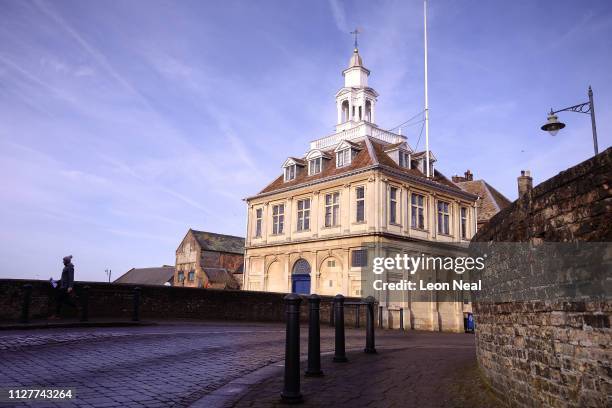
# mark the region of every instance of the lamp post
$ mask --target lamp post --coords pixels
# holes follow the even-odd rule
[[[596,156],[598,153],[598,148],[596,127],[593,97],[593,92],[591,86],[589,86],[588,93],[589,101],[584,103],[572,106],[562,109],[554,111],[551,109],[547,119],[547,123],[540,127],[542,130],[547,131],[553,136],[555,136],[559,130],[563,129],[566,125],[558,120],[557,113],[565,111],[570,111],[580,113],[590,114],[591,118],[594,152]]]

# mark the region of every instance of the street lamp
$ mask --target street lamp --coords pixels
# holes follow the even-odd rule
[[[593,92],[591,86],[589,86],[588,93],[589,101],[584,103],[572,106],[562,109],[554,111],[551,109],[547,119],[547,123],[540,127],[542,130],[547,131],[553,136],[555,136],[559,130],[563,129],[566,125],[558,120],[556,113],[566,111],[570,111],[580,113],[590,114],[591,118],[594,150],[596,156],[598,152],[597,134],[596,130],[594,106],[593,99]]]

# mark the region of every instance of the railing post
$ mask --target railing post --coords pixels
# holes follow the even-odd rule
[[[300,305],[302,301],[301,297],[294,293],[284,296],[286,307],[286,337],[285,358],[284,385],[281,397],[284,402],[291,403],[301,403],[303,399],[300,389],[300,327],[299,323],[300,315]]]
[[[335,362],[347,362],[348,360],[346,356],[345,349],[345,339],[344,316],[344,295],[339,294],[334,297],[335,325],[335,354],[333,360]]]
[[[404,331],[404,312],[403,308],[400,308],[400,330]]]
[[[334,327],[335,321],[334,323],[335,309],[335,303],[332,303],[332,307],[330,307],[330,314],[329,325],[330,327]]]
[[[133,293],[133,312],[132,321],[139,321],[139,314],[140,302],[141,288],[139,287],[135,287]]]
[[[383,306],[379,306],[379,313],[378,324],[379,328],[383,329]]]
[[[87,322],[88,320],[89,295],[89,289],[91,288],[87,285],[82,288],[81,293],[81,307],[82,311],[81,318],[80,320],[83,322]]]
[[[355,318],[355,328],[359,328],[360,326],[359,317],[360,319],[360,304],[358,304],[356,305]]]
[[[320,306],[321,298],[316,294],[311,294],[308,300],[309,302],[309,325],[308,348],[308,366],[305,375],[309,377],[315,377],[322,376],[320,353]]]
[[[363,352],[370,354],[376,354],[375,343],[375,337],[374,312],[375,298],[369,295],[366,299],[367,307],[366,340],[366,346]]]
[[[21,314],[20,323],[29,323],[29,317],[30,307],[32,292],[32,284],[24,284],[23,287],[23,300]]]

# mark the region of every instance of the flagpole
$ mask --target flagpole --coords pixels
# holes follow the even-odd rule
[[[429,142],[429,123],[428,100],[428,55],[427,32],[427,0],[424,0],[424,78],[425,100],[425,105],[424,109],[425,117],[425,134],[426,156],[426,175],[429,179],[430,175],[430,165]]]

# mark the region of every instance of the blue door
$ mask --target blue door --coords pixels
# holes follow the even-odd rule
[[[292,292],[300,294],[310,294],[310,275],[292,275]]]
[[[300,259],[293,265],[292,276],[292,292],[300,294],[310,294],[310,288],[311,280],[310,275],[311,269],[309,263],[304,259]]]

